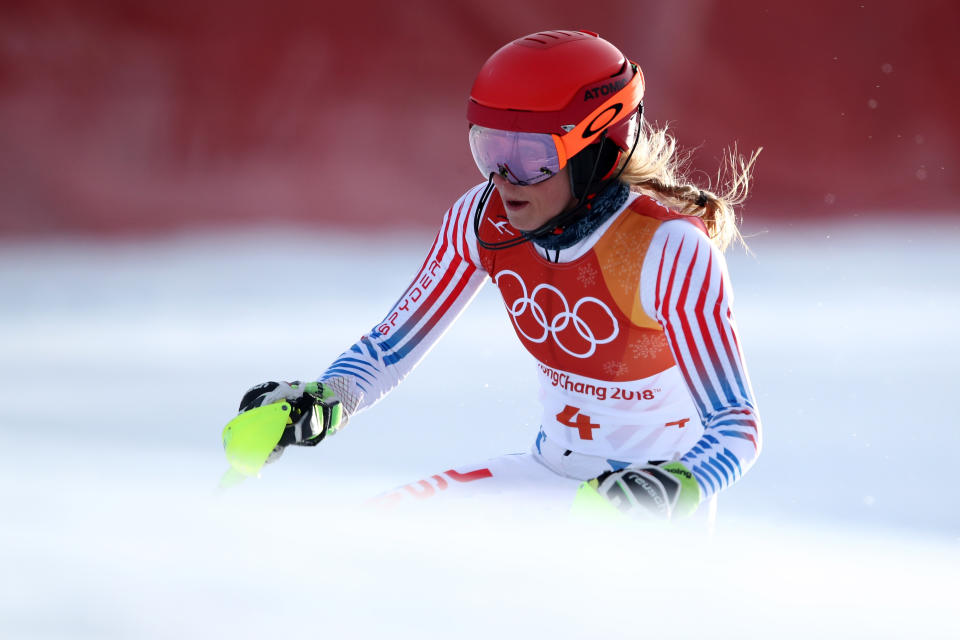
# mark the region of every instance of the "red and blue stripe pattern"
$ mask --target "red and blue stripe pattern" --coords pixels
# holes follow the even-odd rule
[[[688,387],[705,429],[703,437],[681,459],[695,475],[705,498],[723,489],[739,479],[754,462],[761,447],[761,427],[731,308],[732,294],[723,256],[704,233],[689,223],[679,220],[663,224],[663,239],[650,247],[658,259],[654,304],[656,317],[663,327],[675,359]]]
[[[322,382],[337,378],[347,383],[355,401],[347,403],[354,412],[369,407],[396,386],[422,359],[474,297],[488,277],[480,266],[475,241],[468,234],[470,215],[482,190],[482,185],[465,194],[445,214],[441,228],[426,259],[406,290],[395,303],[383,321],[334,361],[321,377]]]

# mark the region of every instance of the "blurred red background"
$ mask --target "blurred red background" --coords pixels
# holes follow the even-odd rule
[[[894,213],[958,216],[960,62],[955,43],[960,4],[954,1],[881,2],[874,0],[795,2],[693,0],[612,2],[491,0],[481,3],[432,1],[344,3],[306,2],[103,0],[93,4],[58,0],[5,1],[0,8],[0,234],[14,236],[72,232],[122,233],[259,224],[434,226],[450,202],[480,179],[466,144],[465,102],[475,74],[487,56],[512,38],[546,28],[582,28],[599,32],[643,67],[647,81],[647,116],[670,125],[681,143],[694,149],[700,180],[715,173],[723,148],[735,142],[743,152],[763,145],[753,196],[743,213],[747,220],[864,219],[865,214]]]

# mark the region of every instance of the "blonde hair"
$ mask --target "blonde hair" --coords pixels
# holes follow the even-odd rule
[[[633,190],[650,195],[678,213],[700,217],[706,226],[709,237],[723,250],[736,240],[745,244],[737,226],[735,207],[743,203],[747,197],[754,165],[762,147],[753,152],[746,159],[739,154],[735,144],[724,152],[723,160],[717,174],[716,187],[708,183],[707,188],[700,188],[687,177],[686,170],[691,154],[687,152],[678,153],[675,139],[668,132],[668,127],[657,128],[643,120],[638,133],[637,145],[622,171],[621,180],[629,185]]]

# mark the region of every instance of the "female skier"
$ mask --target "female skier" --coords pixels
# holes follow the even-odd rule
[[[485,182],[469,190],[445,214],[440,231],[423,265],[385,318],[331,364],[315,383],[266,382],[249,390],[241,401],[240,412],[286,400],[294,408],[273,457],[289,445],[316,445],[393,389],[417,364],[489,278],[498,287],[519,340],[534,357],[540,382],[541,424],[529,453],[503,456],[469,468],[452,469],[381,496],[386,503],[448,495],[536,489],[559,496],[564,503],[610,505],[631,514],[678,518],[700,510],[711,513],[717,493],[736,482],[753,464],[760,450],[760,423],[731,308],[732,294],[722,251],[738,234],[732,207],[745,199],[752,162],[729,153],[721,194],[692,185],[680,176],[673,138],[643,121],[644,78],[639,66],[598,35],[587,31],[544,31],[514,40],[493,54],[481,68],[468,101],[469,145]]]

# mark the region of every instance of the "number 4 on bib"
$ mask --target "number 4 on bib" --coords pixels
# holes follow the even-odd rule
[[[582,440],[593,440],[593,429],[597,429],[601,426],[592,422],[590,417],[580,412],[579,408],[567,405],[562,411],[556,414],[556,418],[560,424],[577,429]]]

